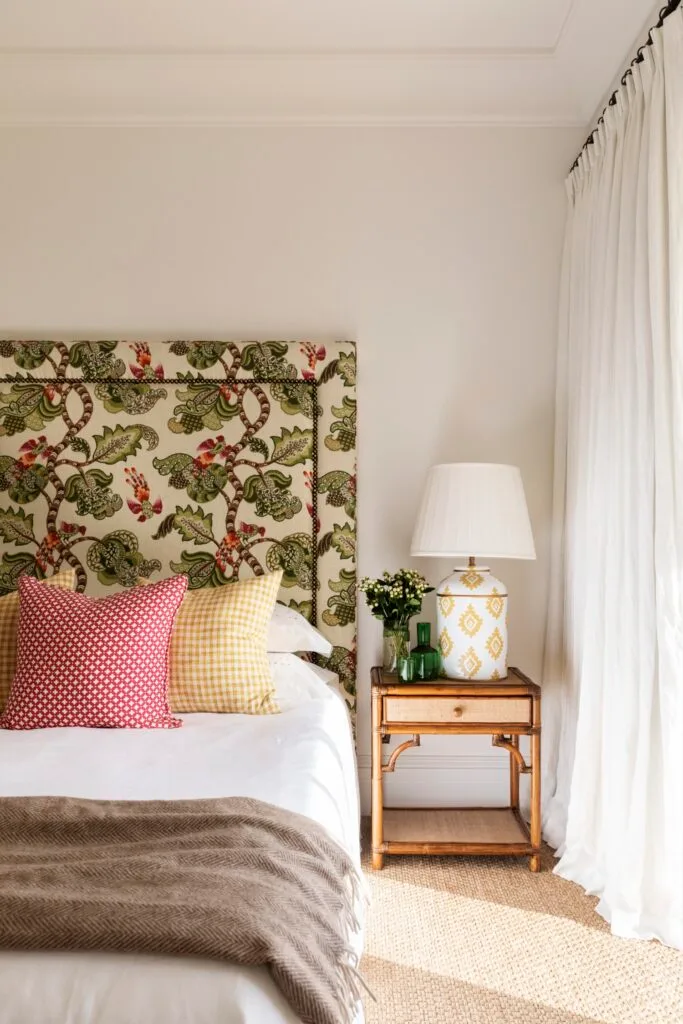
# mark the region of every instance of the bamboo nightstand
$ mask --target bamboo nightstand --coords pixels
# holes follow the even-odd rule
[[[372,670],[372,861],[374,869],[382,869],[385,855],[401,854],[529,856],[530,870],[540,871],[541,815],[540,797],[541,689],[516,668],[510,668],[506,679],[493,683],[441,682],[404,685],[378,667]],[[394,771],[398,758],[406,749],[420,745],[420,735],[491,735],[493,745],[508,750],[510,757],[510,805],[504,808],[394,809],[383,806],[383,775]],[[519,773],[531,775],[531,823],[528,827],[519,810]],[[382,746],[393,735],[412,736],[393,751],[387,763],[383,765]],[[531,736],[530,765],[526,764],[519,749],[519,735]]]

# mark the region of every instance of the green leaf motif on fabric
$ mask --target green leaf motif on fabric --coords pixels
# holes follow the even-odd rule
[[[334,378],[338,368],[338,360],[334,359],[327,364],[322,371],[317,381],[322,384],[327,383]]]
[[[188,577],[188,589],[199,589],[206,586],[220,586],[226,583],[226,578],[215,561],[213,554],[206,552],[183,552],[181,554],[181,561],[171,561],[171,568],[176,573],[186,573]]]
[[[201,545],[209,543],[214,540],[213,533],[213,518],[212,513],[204,514],[201,508],[194,509],[189,505],[184,508],[177,506],[174,518],[174,527],[180,534],[185,541],[191,541],[196,545]]]
[[[310,622],[313,623],[313,606],[312,601],[307,600],[301,601],[290,600],[287,607],[297,612]]]
[[[342,525],[334,524],[333,530],[320,537],[318,544],[318,557],[321,557],[333,548],[338,553],[341,559],[354,558],[356,551],[356,539],[355,532],[352,526],[348,523]]]
[[[194,461],[193,457],[189,454],[185,453],[176,453],[164,458],[155,457],[153,461],[154,468],[158,471],[161,476],[170,476],[169,482],[170,486],[181,489],[185,487],[192,475],[192,468]]]
[[[333,528],[331,545],[338,553],[342,559],[354,558],[356,551],[356,538],[354,529],[347,523],[341,525],[335,524]]]
[[[23,505],[31,503],[44,491],[48,483],[48,476],[46,468],[42,465],[35,463],[31,466],[27,466],[8,456],[1,456],[0,461],[0,491],[7,491],[11,500]]]
[[[95,393],[107,411],[114,414],[124,412],[129,415],[143,415],[151,411],[158,402],[166,398],[168,393],[164,388],[144,383],[134,383],[128,381],[119,383],[98,383],[95,388]]]
[[[125,374],[126,368],[125,362],[114,354],[118,343],[114,341],[108,341],[90,342],[86,341],[73,344],[69,351],[71,365],[82,372],[83,376],[95,380],[100,380],[104,378],[120,378]]]
[[[356,573],[352,570],[341,569],[338,580],[329,580],[329,587],[334,592],[327,602],[327,609],[323,611],[322,618],[325,623],[330,626],[344,626],[355,621],[356,607]]]
[[[176,355],[183,356],[188,353],[193,344],[197,344],[198,343],[185,340],[175,340],[169,344],[169,351]]]
[[[356,693],[356,657],[355,652],[343,646],[338,646],[334,645],[332,653],[326,662],[326,667],[331,671],[335,672],[339,675],[340,681],[344,689],[351,697],[355,697]],[[350,701],[352,711],[355,706],[355,701]]]
[[[271,392],[273,396],[279,403],[282,410],[289,415],[303,415],[308,419],[312,419],[315,411],[315,395],[314,388],[302,381],[296,381],[271,384]]]
[[[290,350],[286,342],[267,341],[262,343],[252,343],[245,346],[242,356],[242,365],[245,370],[253,371],[253,377],[269,380],[280,378],[296,378],[297,374],[296,367],[285,358]]]
[[[35,342],[25,342],[17,346],[14,350],[14,360],[19,367],[28,370],[32,370],[41,366],[45,361],[54,348],[54,343],[49,341],[37,341]]]
[[[87,553],[87,563],[91,571],[95,572],[99,581],[106,586],[118,583],[126,588],[135,585],[139,578],[149,578],[153,573],[161,570],[161,562],[156,559],[146,560],[139,551],[138,540],[134,534],[126,530],[119,530],[108,534],[90,546]]]
[[[332,407],[332,413],[339,418],[331,423],[331,434],[325,437],[325,446],[332,451],[350,451],[355,447],[356,439],[356,401],[344,395],[341,407]]]
[[[332,546],[332,540],[333,536],[332,532],[327,532],[319,538],[317,546],[317,554],[319,558],[331,550]]]
[[[153,539],[162,539],[168,536],[175,529],[175,513],[170,513],[162,519],[158,526],[156,531],[153,535]]]
[[[284,426],[280,435],[271,437],[273,444],[272,462],[278,463],[290,467],[311,460],[313,456],[313,430],[308,428],[304,429],[295,426],[290,430]]]
[[[233,384],[218,384],[201,381],[191,381],[186,388],[176,390],[176,397],[180,403],[174,409],[174,417],[168,421],[168,427],[171,432],[177,434],[190,434],[204,429],[216,430],[239,414],[240,408],[239,402],[234,400]]]
[[[36,565],[34,555],[27,552],[18,552],[14,553],[4,552],[0,566],[0,594],[6,594],[17,590],[19,577],[24,574],[40,577]]]
[[[92,468],[80,473],[76,473],[69,477],[65,484],[65,500],[76,504],[76,510],[79,516],[92,516],[98,520],[110,517],[123,506],[123,501],[121,496],[113,492],[110,488],[113,481],[113,475],[96,468]]]
[[[269,456],[269,448],[265,440],[259,437],[253,437],[249,444],[249,450],[256,454],[261,454],[266,461]]]
[[[343,507],[348,516],[354,519],[356,507],[356,478],[344,470],[335,470],[321,476],[318,482],[318,493],[327,495],[326,503],[334,508]]]
[[[62,408],[62,397],[55,389],[49,385],[21,382],[12,385],[10,392],[0,392],[0,404],[7,408],[0,409],[0,435],[10,436],[28,429],[41,430],[48,422],[61,416]]]
[[[86,461],[90,459],[91,448],[89,443],[83,438],[78,435],[71,440],[70,446],[73,451],[84,455]]]
[[[244,484],[244,500],[255,505],[256,516],[263,517],[271,516],[277,523],[290,518],[302,510],[302,503],[300,499],[289,491],[293,478],[276,469],[271,469],[259,474],[255,474],[247,478]]]
[[[14,474],[17,466],[17,460],[10,456],[0,456],[0,490],[7,490],[11,482],[14,478]]]
[[[228,473],[223,465],[214,463],[193,475],[186,485],[187,493],[189,497],[199,503],[213,501],[225,486],[228,480]]]
[[[6,542],[21,546],[28,544],[35,541],[33,529],[33,513],[28,514],[22,509],[15,510],[10,507],[6,509],[0,509],[0,537]]]
[[[105,425],[101,435],[94,435],[95,449],[91,460],[109,465],[126,460],[141,448],[142,440],[146,440],[148,448],[153,449],[158,443],[158,435],[148,427],[139,423],[125,427],[118,425],[113,429]]]
[[[310,589],[312,585],[312,539],[309,534],[301,533],[295,533],[284,538],[270,547],[266,556],[266,563],[268,568],[272,572],[282,569],[284,573],[282,583],[284,587],[298,586],[304,589]]]
[[[182,353],[186,356],[187,362],[196,369],[201,370],[214,366],[223,356],[228,347],[226,343],[203,341],[205,342],[198,341],[190,343],[186,343],[188,346],[186,351]]]
[[[152,461],[154,466],[162,476],[169,476],[169,485],[177,489],[186,489],[188,496],[200,504],[214,500],[227,484],[228,474],[224,466],[218,463],[213,463],[203,466],[189,454],[177,453],[164,458],[156,458]]]
[[[337,371],[347,387],[355,387],[356,383],[356,357],[355,348],[348,353],[340,352],[337,362]]]

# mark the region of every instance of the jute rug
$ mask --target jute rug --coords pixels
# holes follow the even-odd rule
[[[370,871],[366,834],[364,866],[371,893],[366,949],[361,968],[378,1001],[366,1000],[367,1024],[683,1024],[683,954],[654,943],[626,941],[612,936],[606,923],[593,910],[596,900],[586,897],[580,888],[552,874],[554,859],[547,850],[541,875],[530,874],[525,859],[390,857],[381,872]]]

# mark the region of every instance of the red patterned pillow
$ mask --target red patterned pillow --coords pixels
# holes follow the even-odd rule
[[[167,694],[169,645],[174,619],[187,587],[187,576],[180,575],[146,587],[137,587],[100,600],[46,586],[24,575],[19,580],[20,607],[18,633],[17,667],[5,712],[0,718],[0,727],[18,730],[67,726],[135,728],[174,728],[183,724],[170,713]]]

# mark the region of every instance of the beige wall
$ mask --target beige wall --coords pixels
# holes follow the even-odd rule
[[[410,564],[408,549],[420,488],[432,462],[456,460],[507,461],[521,465],[539,554],[537,562],[494,566],[510,587],[512,662],[534,675],[540,669],[546,602],[552,457],[555,328],[564,213],[563,177],[581,137],[575,131],[540,129],[266,129],[21,129],[0,131],[0,333],[6,336],[290,337],[351,338],[357,340],[359,360],[359,537],[361,574]],[[395,797],[439,799],[439,785],[475,802],[494,798],[502,783],[499,759],[483,740],[427,744],[392,781]],[[368,669],[380,656],[380,626],[362,610],[359,631],[359,748],[362,779],[368,774]],[[416,559],[415,565],[437,582],[450,565]]]

